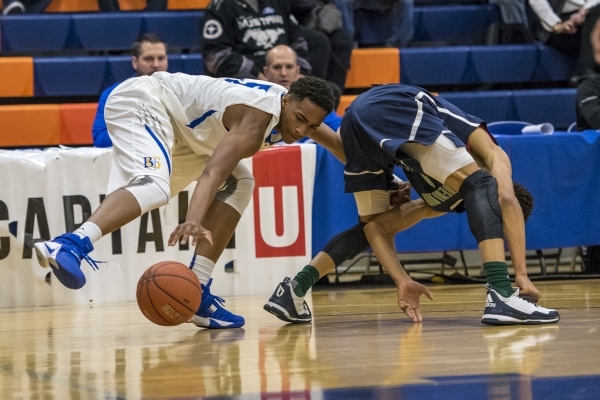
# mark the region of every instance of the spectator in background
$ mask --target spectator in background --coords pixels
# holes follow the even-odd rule
[[[580,131],[588,129],[600,130],[600,75],[596,75],[596,76],[583,80],[577,88],[576,101],[577,123],[577,129]]]
[[[495,4],[499,7],[501,15],[501,23],[498,28],[498,34],[497,43],[503,44],[516,43],[534,43],[533,35],[529,27],[528,16],[526,10],[526,0],[490,0],[490,4]]]
[[[2,11],[2,15],[10,15],[28,13],[40,13],[44,12],[46,8],[52,0],[4,0],[4,7]]]
[[[300,67],[297,62],[297,55],[293,49],[286,45],[277,45],[268,51],[265,60],[265,65],[263,68],[263,73],[267,81],[278,84],[289,90],[292,83],[298,80],[301,76],[300,71]],[[325,118],[323,122],[333,130],[337,131],[341,123],[341,117],[337,115],[334,108]],[[336,108],[339,103],[339,98],[340,94],[334,91],[336,98]]]
[[[571,79],[572,84],[576,84],[585,77],[595,73],[596,67],[594,62],[592,46],[590,42],[590,36],[595,23],[598,17],[598,12],[588,14],[592,8],[599,4],[600,0],[567,0],[558,2],[546,0],[528,0],[531,8],[537,17],[533,25],[533,30],[535,38],[567,54],[578,56],[578,64],[576,73]]]
[[[134,70],[133,76],[151,75],[155,72],[160,71],[167,71],[168,67],[167,44],[162,41],[156,34],[148,33],[141,36],[132,46],[132,66]],[[108,134],[107,128],[104,117],[104,110],[106,102],[110,94],[121,82],[117,82],[103,91],[99,98],[97,112],[92,129],[93,143],[95,147],[112,147],[112,142]]]
[[[375,12],[386,13],[391,13],[393,22],[392,29],[392,35],[386,41],[386,45],[392,47],[407,47],[413,39],[414,33],[414,24],[413,20],[414,12],[414,0],[334,0],[335,4],[342,12],[343,27],[353,40],[355,39],[354,10],[358,9]]]
[[[107,12],[120,11],[118,0],[98,0],[98,4],[100,11]],[[144,10],[147,11],[163,11],[167,10],[167,0],[147,0],[147,4]]]
[[[313,71],[311,64],[305,59],[308,49],[307,42],[301,35],[297,21],[291,14],[289,5],[286,0],[222,0],[211,2],[205,12],[203,21],[201,25],[203,38],[202,53],[207,73],[214,77],[255,78],[265,80],[263,68],[267,51],[276,45],[283,44],[287,45],[294,49],[298,55],[298,62],[302,69],[303,74],[311,75]],[[321,54],[317,59],[328,59],[329,54]]]
[[[328,0],[288,0],[293,15],[301,24],[301,35],[306,39],[309,51],[307,57],[308,61],[314,66],[316,75],[336,84],[343,93],[345,85],[346,76],[350,66],[350,58],[353,47],[353,38],[343,29],[342,12],[335,5]],[[311,49],[325,45],[329,54],[329,58],[312,58]],[[324,67],[323,72],[317,71],[319,64]]]

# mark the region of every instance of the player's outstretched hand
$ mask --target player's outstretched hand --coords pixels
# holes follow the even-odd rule
[[[207,240],[211,245],[213,244],[211,232],[203,227],[199,224],[194,222],[184,222],[176,227],[169,237],[168,246],[174,246],[179,241],[182,245],[186,244],[191,237],[191,246],[195,246],[198,240]]]
[[[528,301],[535,303],[540,300],[540,293],[527,276],[515,276],[515,282],[519,288],[519,297],[526,299]]]
[[[431,300],[433,300],[433,298],[427,287],[414,281],[411,279],[399,283],[398,288],[398,303],[402,311],[414,322],[422,322],[422,318],[420,310],[420,296],[424,295]]]

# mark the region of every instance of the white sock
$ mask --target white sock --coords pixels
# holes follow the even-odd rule
[[[202,285],[206,285],[211,278],[212,272],[215,266],[215,262],[205,257],[199,255],[195,255],[193,261],[193,265],[192,270],[196,275]]]
[[[88,237],[92,243],[98,241],[102,237],[102,233],[99,227],[95,223],[91,222],[86,222],[73,232],[73,233],[77,235],[82,239]]]

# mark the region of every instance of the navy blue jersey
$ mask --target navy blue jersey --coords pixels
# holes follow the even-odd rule
[[[345,168],[345,191],[350,193],[371,190],[389,190],[394,188],[392,174],[393,167],[408,156],[400,150],[400,146],[406,142],[416,142],[427,146],[435,142],[439,135],[444,134],[458,147],[464,147],[468,137],[483,121],[464,112],[445,100],[432,95],[424,89],[415,86],[403,84],[390,84],[375,87],[357,97],[346,111],[341,124],[341,132],[342,142],[347,161]]]

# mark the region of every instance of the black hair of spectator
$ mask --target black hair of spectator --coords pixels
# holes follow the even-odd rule
[[[334,109],[335,101],[334,93],[329,83],[322,79],[308,76],[299,79],[295,82],[291,84],[288,94],[295,100],[299,102],[303,101],[306,98],[316,105],[324,110],[328,113]]]
[[[523,213],[525,222],[527,221],[532,212],[534,203],[534,199],[531,193],[522,185],[513,181],[513,186],[515,194]]]
[[[146,33],[140,36],[139,36],[137,40],[133,43],[132,48],[132,55],[137,58],[139,57],[142,51],[142,45],[145,41],[153,44],[160,43],[164,44],[166,53],[168,50],[168,46],[157,34],[151,33]]]

